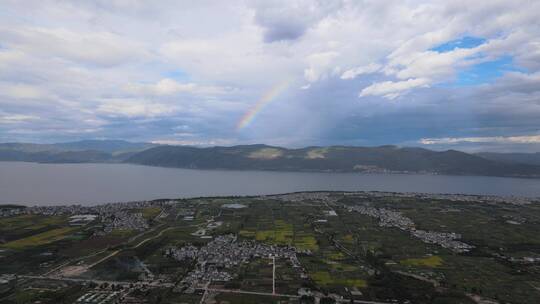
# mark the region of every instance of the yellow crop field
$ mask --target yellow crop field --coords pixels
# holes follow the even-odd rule
[[[158,207],[150,207],[142,209],[142,214],[144,218],[148,219],[152,219],[156,217],[161,211],[162,210]]]
[[[51,230],[31,236],[21,239],[9,242],[2,246],[13,249],[22,249],[28,247],[38,246],[54,242],[62,239],[66,237],[66,236],[77,228],[64,227],[66,228],[59,228]]]
[[[414,258],[402,260],[401,259],[400,264],[410,266],[421,266],[430,267],[434,268],[442,265],[443,260],[441,257],[437,256],[428,256],[430,257],[420,258]]]
[[[311,276],[316,283],[323,286],[334,285],[345,285],[343,286],[362,288],[367,287],[367,281],[360,279],[345,279],[335,278],[328,272],[323,271],[319,271],[312,274]]]
[[[297,235],[296,237],[295,235],[294,245],[297,249],[302,250],[307,250],[316,251],[320,248],[317,244],[317,240],[313,236],[309,235]]]

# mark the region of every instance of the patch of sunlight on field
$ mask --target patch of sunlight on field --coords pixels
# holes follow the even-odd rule
[[[294,245],[297,249],[302,250],[307,250],[316,251],[320,248],[318,247],[316,238],[310,235],[297,235],[294,241]]]
[[[279,149],[273,148],[263,148],[261,149],[253,152],[248,155],[249,158],[260,159],[273,159],[281,157],[283,155],[283,151]]]
[[[67,217],[57,216],[48,216],[26,215],[22,215],[18,216],[0,219],[0,227],[5,228],[9,228],[9,230],[19,229],[36,230],[43,228],[50,225],[58,225],[63,224],[67,222]]]
[[[419,266],[432,267],[432,268],[441,266],[443,261],[442,257],[436,256],[428,256],[430,257],[421,258],[417,258],[405,259],[400,261],[400,264],[408,266]]]
[[[337,262],[336,262],[329,263],[333,270],[349,272],[358,270],[358,267],[353,265],[348,264],[344,264]]]
[[[64,228],[59,228],[51,230],[25,238],[9,242],[2,246],[13,249],[22,249],[27,247],[31,247],[38,246],[51,243],[65,238],[68,234],[77,229],[75,228],[66,227]]]
[[[135,234],[135,231],[130,229],[115,229],[111,231],[109,235],[115,237],[119,237],[126,238],[131,236]]]
[[[308,159],[321,159],[325,158],[325,156],[329,149],[327,148],[316,148],[308,151],[306,157]]]
[[[343,241],[348,244],[350,244],[354,243],[354,238],[352,234],[345,234],[347,235],[343,236]]]
[[[331,253],[326,255],[329,259],[334,260],[341,260],[345,258],[345,255],[343,253],[339,252],[333,252]]]
[[[258,241],[262,241],[273,240],[274,236],[274,231],[272,230],[265,230],[261,231],[257,231],[255,235],[255,239]]]
[[[312,279],[318,284],[324,286],[329,285],[334,283],[334,281],[331,277],[329,272],[319,271],[318,272],[314,272],[311,276]]]
[[[159,207],[150,207],[142,209],[142,214],[145,219],[152,219],[156,217],[156,216],[160,214],[161,210]]]
[[[251,238],[255,237],[256,233],[255,231],[244,230],[240,230],[239,233],[240,236],[247,238]]]
[[[341,280],[340,283],[346,286],[350,286],[359,288],[363,288],[367,287],[367,283],[365,280],[359,279],[349,279],[345,280]]]
[[[361,288],[367,287],[367,281],[360,279],[343,279],[333,278],[329,272],[319,271],[312,274],[311,277],[317,284],[322,286],[335,285],[342,285],[344,286]]]
[[[283,245],[293,244],[293,235],[294,237],[293,225],[286,222],[282,220],[276,220],[274,223],[274,230],[260,230],[255,233],[255,239],[258,241],[264,241],[276,244]]]
[[[276,220],[274,224],[275,226],[275,242],[279,244],[291,244],[293,239],[294,232],[293,231],[293,225],[286,222],[282,220]]]

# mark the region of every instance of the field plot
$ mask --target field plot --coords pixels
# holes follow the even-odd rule
[[[270,259],[257,259],[248,264],[242,265],[238,271],[238,277],[229,284],[229,286],[237,287],[239,289],[247,291],[257,292],[272,293],[272,281],[273,277],[272,272],[273,267]]]
[[[3,245],[3,247],[14,249],[22,249],[30,247],[35,247],[45,245],[63,239],[68,235],[76,230],[76,228],[63,227],[65,228],[58,228],[54,229],[31,236],[21,239],[9,242]]]
[[[19,216],[4,218],[0,218],[0,234],[5,242],[11,241],[27,237],[67,225],[68,221],[68,217],[58,216],[50,216],[28,215],[21,215]]]

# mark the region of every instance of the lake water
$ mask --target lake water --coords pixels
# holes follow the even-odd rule
[[[20,203],[30,205],[42,205],[76,203],[91,204],[108,202],[204,196],[273,194],[300,191],[331,190],[345,191],[368,190],[407,192],[483,194],[540,197],[540,179],[527,179],[468,176],[405,175],[338,173],[312,173],[288,172],[202,170],[163,168],[124,164],[45,164],[14,162],[0,162],[0,203]]]

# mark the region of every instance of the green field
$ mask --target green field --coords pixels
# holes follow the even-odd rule
[[[411,266],[417,266],[434,267],[438,267],[442,265],[443,261],[441,257],[437,256],[428,256],[430,257],[420,258],[413,258],[401,260],[400,262],[402,265]]]
[[[64,238],[77,229],[75,228],[64,227],[55,229],[28,237],[14,241],[9,242],[1,246],[8,248],[13,249],[23,249],[29,247],[35,247],[47,244],[64,239]]]

